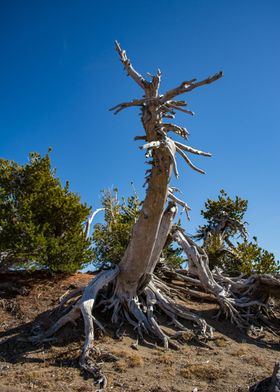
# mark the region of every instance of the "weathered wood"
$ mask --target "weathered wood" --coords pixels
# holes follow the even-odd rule
[[[116,290],[120,296],[122,291],[130,291],[132,295],[136,295],[138,284],[144,273],[150,273],[147,270],[148,265],[153,265],[150,261],[158,234],[162,217],[164,213],[168,190],[168,185],[171,175],[174,161],[170,155],[169,146],[166,149],[162,143],[163,139],[157,132],[162,123],[161,113],[158,109],[159,105],[157,101],[160,81],[160,74],[157,75],[157,84],[147,83],[137,72],[135,77],[135,71],[131,73],[131,68],[128,74],[143,88],[145,93],[144,98],[146,101],[142,108],[141,119],[147,138],[147,148],[157,146],[158,148],[153,151],[153,161],[151,173],[149,177],[147,192],[139,218],[134,226],[131,239],[124,256],[120,263],[120,273],[117,283]],[[122,55],[123,52],[118,45],[117,50],[125,67],[128,68],[127,57]]]
[[[99,208],[95,210],[91,215],[86,222],[84,230],[85,234],[85,237],[88,239],[90,235],[90,228],[93,220],[98,213],[104,210],[104,208]]]
[[[192,169],[202,174],[205,174],[205,171],[195,166],[192,162],[182,150],[177,146],[176,145],[176,149],[179,154]]]
[[[182,205],[186,212],[190,209],[188,205],[173,195],[175,188],[169,188],[172,172],[178,177],[178,172],[176,160],[176,152],[182,155],[192,169],[202,172],[201,169],[196,168],[173,140],[167,136],[167,132],[172,131],[187,139],[188,133],[186,129],[177,125],[162,123],[165,117],[175,117],[175,110],[180,110],[192,114],[189,110],[181,108],[187,104],[182,100],[172,100],[176,95],[188,92],[197,87],[213,82],[221,77],[222,73],[217,74],[200,82],[193,80],[186,82],[164,94],[159,94],[161,75],[160,70],[149,82],[138,72],[134,69],[124,50],[116,43],[116,49],[127,73],[144,91],[144,97],[117,105],[111,109],[117,113],[129,107],[136,106],[141,106],[141,119],[146,136],[136,137],[137,140],[145,140],[146,144],[140,148],[149,150],[151,168],[147,173],[148,186],[146,196],[138,219],[133,228],[130,241],[117,268],[99,273],[83,290],[81,297],[76,298],[77,292],[71,293],[62,299],[62,303],[64,312],[60,318],[49,330],[33,339],[34,343],[49,338],[68,322],[73,322],[82,314],[84,321],[85,341],[80,361],[80,366],[93,374],[96,380],[104,387],[106,383],[106,378],[100,371],[99,367],[94,366],[90,360],[90,354],[93,348],[94,332],[94,324],[104,332],[104,327],[93,314],[93,310],[98,307],[105,311],[110,310],[112,324],[119,325],[126,320],[133,326],[139,337],[144,340],[144,334],[148,334],[162,342],[165,348],[171,347],[178,348],[163,331],[154,316],[154,309],[161,310],[179,329],[184,329],[178,318],[189,320],[200,326],[202,337],[212,336],[212,330],[202,318],[192,313],[184,306],[176,302],[171,296],[171,289],[163,282],[153,275],[154,270],[163,249],[171,232],[173,221],[177,211],[176,203]],[[184,146],[187,151],[195,154],[209,156],[209,154]],[[87,236],[95,212],[88,222],[86,229]],[[197,269],[204,269],[203,265],[198,262]],[[172,199],[166,208],[167,197]],[[189,278],[182,275],[181,280],[185,281]],[[182,235],[182,241],[189,242]],[[191,246],[190,254],[194,251]],[[180,293],[172,288],[173,292]]]
[[[183,144],[177,141],[175,141],[175,145],[182,150],[189,152],[193,154],[209,157],[213,156],[212,155],[211,153],[208,153],[195,149],[194,148]]]
[[[177,96],[191,91],[196,88],[204,85],[209,84],[219,79],[223,76],[223,72],[221,71],[214,75],[207,78],[199,82],[196,82],[196,79],[189,80],[182,83],[177,87],[173,89],[172,89],[165,93],[162,99],[165,101],[169,100]]]
[[[143,77],[143,76],[134,69],[129,59],[128,59],[125,51],[121,49],[120,45],[116,40],[115,43],[115,47],[120,57],[121,61],[125,68],[128,74],[141,88],[145,89],[148,85],[149,84]]]

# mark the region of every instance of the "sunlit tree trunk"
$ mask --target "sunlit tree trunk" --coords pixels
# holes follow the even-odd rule
[[[189,110],[183,109],[186,105],[186,101],[175,101],[174,97],[201,85],[210,83],[221,77],[221,72],[201,82],[195,83],[195,80],[184,82],[178,87],[167,92],[163,95],[159,95],[159,90],[161,78],[160,70],[150,81],[145,80],[142,75],[135,71],[125,53],[116,42],[116,47],[126,71],[144,91],[144,98],[121,104],[113,108],[116,113],[125,108],[132,106],[141,106],[141,118],[145,134],[142,138],[147,142],[143,147],[147,149],[148,153],[151,157],[151,169],[147,177],[148,187],[147,192],[139,218],[133,229],[131,240],[119,266],[120,272],[117,281],[116,291],[120,296],[122,292],[130,296],[136,296],[138,287],[144,282],[148,282],[147,276],[151,276],[160,252],[154,252],[157,241],[163,246],[169,232],[160,229],[164,212],[169,191],[169,184],[173,168],[177,178],[176,150],[180,153],[189,165],[198,171],[203,172],[195,167],[181,149],[201,155],[210,155],[175,142],[168,136],[168,132],[172,131],[186,138],[188,132],[183,128],[173,124],[163,124],[163,117],[174,117],[176,109],[192,114]]]
[[[222,71],[199,82],[194,79],[185,81],[178,86],[162,94],[159,93],[161,74],[160,70],[148,81],[134,69],[130,61],[117,42],[116,49],[127,73],[139,86],[144,92],[143,98],[119,104],[111,109],[116,113],[130,107],[137,106],[141,108],[141,118],[144,130],[144,135],[136,136],[134,140],[142,140],[144,144],[140,148],[146,151],[146,155],[150,167],[147,171],[147,192],[138,221],[134,225],[131,239],[122,259],[117,267],[99,273],[86,287],[68,294],[62,299],[61,304],[63,315],[50,329],[32,339],[35,343],[47,339],[69,321],[75,321],[81,313],[84,319],[85,337],[85,342],[80,360],[81,367],[93,373],[96,378],[102,380],[103,388],[107,378],[100,373],[100,369],[93,368],[90,362],[90,354],[93,348],[94,332],[94,325],[105,332],[105,328],[92,313],[97,302],[99,308],[110,312],[112,323],[119,326],[125,320],[133,326],[139,338],[144,339],[144,334],[148,334],[161,341],[166,349],[168,346],[177,347],[173,340],[162,331],[154,314],[155,307],[170,318],[172,323],[181,329],[185,328],[178,319],[189,320],[199,325],[203,337],[211,336],[211,329],[206,322],[170,296],[171,292],[165,283],[156,277],[153,273],[167,239],[174,230],[173,223],[177,210],[177,205],[183,206],[187,214],[190,209],[187,204],[175,196],[176,189],[169,186],[173,171],[177,179],[179,175],[176,160],[177,153],[189,167],[200,173],[205,173],[193,164],[187,153],[205,156],[211,155],[174,140],[168,135],[172,132],[185,139],[189,137],[186,129],[173,123],[165,123],[166,119],[174,118],[177,110],[193,116],[191,111],[185,108],[188,102],[176,98],[177,96],[191,91],[196,88],[213,82],[222,77]],[[185,238],[179,236],[177,240],[187,247],[189,243]],[[199,269],[200,273],[205,273],[207,278],[208,271],[207,267]],[[198,269],[198,262],[194,259],[194,263]],[[89,220],[87,233],[91,222]]]

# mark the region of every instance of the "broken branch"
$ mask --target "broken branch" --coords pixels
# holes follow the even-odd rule
[[[209,84],[219,79],[223,76],[223,72],[221,71],[199,82],[195,83],[196,79],[193,79],[189,81],[186,81],[182,83],[177,87],[166,92],[162,98],[163,101],[167,101],[173,98],[178,95],[188,92],[196,88],[204,85]]]
[[[201,169],[195,166],[187,156],[180,148],[176,146],[176,150],[182,157],[189,166],[194,170],[202,174],[206,174],[204,173],[206,172]]]
[[[175,143],[176,147],[182,150],[189,152],[193,154],[204,156],[210,157],[213,155],[210,153],[204,152],[193,148],[189,146],[183,144],[179,142],[175,141]]]
[[[118,53],[120,57],[120,59],[124,66],[128,74],[139,86],[145,90],[150,84],[149,82],[144,79],[142,75],[135,70],[132,65],[126,54],[126,51],[121,49],[120,45],[116,40],[115,42],[115,48]]]

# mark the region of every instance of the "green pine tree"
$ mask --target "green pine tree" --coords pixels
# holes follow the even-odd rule
[[[51,168],[51,163],[49,153],[42,157],[36,153],[29,153],[29,163],[20,165],[13,161],[0,159],[0,252],[2,260],[0,267],[5,268],[9,266],[21,266],[26,268],[33,266],[45,267],[54,272],[74,272],[92,260],[93,254],[90,241],[86,239],[83,230],[83,224],[90,213],[90,208],[81,203],[79,196],[69,190],[69,184],[62,186],[61,182],[55,175],[55,170]]]
[[[206,223],[198,228],[197,233],[194,237],[197,240],[203,240],[203,246],[208,256],[210,268],[219,267],[230,272],[241,272],[249,275],[253,273],[275,273],[279,272],[279,263],[273,254],[263,249],[258,245],[256,237],[253,237],[253,241],[249,241],[246,228],[247,222],[244,221],[244,216],[247,210],[248,205],[248,201],[237,196],[233,199],[227,195],[225,191],[221,190],[217,200],[208,199],[205,204],[205,209],[200,212],[206,221]]]

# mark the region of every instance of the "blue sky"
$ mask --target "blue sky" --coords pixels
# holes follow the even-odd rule
[[[0,156],[24,163],[30,151],[45,153],[50,145],[53,149],[52,160],[62,181],[69,180],[72,190],[79,193],[84,201],[96,208],[100,206],[100,189],[116,185],[124,196],[132,193],[130,182],[133,181],[138,191],[143,197],[144,153],[138,149],[139,143],[132,140],[134,136],[142,133],[137,109],[128,109],[115,116],[107,110],[118,103],[139,97],[143,93],[125,74],[114,49],[114,40],[118,39],[140,73],[153,72],[159,67],[163,74],[162,91],[194,77],[203,78],[220,70],[225,72],[224,78],[209,86],[202,87],[185,96],[196,115],[192,117],[182,114],[177,115],[177,124],[187,127],[190,132],[190,145],[213,152],[212,159],[199,157],[193,160],[207,172],[206,177],[192,171],[179,160],[180,180],[172,179],[172,185],[181,187],[185,200],[192,206],[191,223],[184,222],[188,231],[192,233],[201,222],[200,211],[206,199],[216,197],[222,187],[232,196],[238,195],[249,200],[248,218],[250,234],[258,237],[260,244],[280,256],[279,232],[280,210],[279,154],[280,142],[279,130],[280,32],[280,1],[243,0],[231,1],[205,0],[103,1],[1,1],[0,24],[0,129],[1,135]]]

